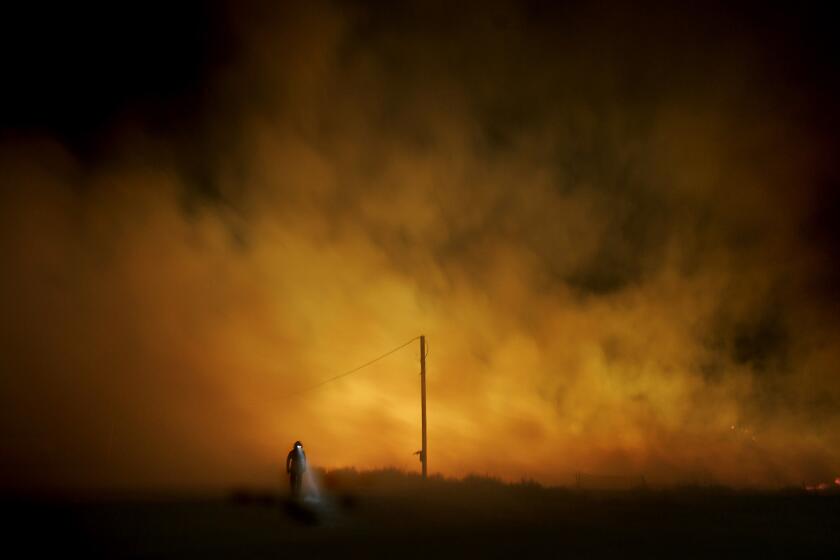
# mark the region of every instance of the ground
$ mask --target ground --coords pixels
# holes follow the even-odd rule
[[[609,490],[547,488],[531,483],[509,485],[476,477],[461,481],[427,480],[392,472],[366,473],[344,472],[320,477],[320,492],[297,502],[276,491],[237,490],[224,496],[151,496],[57,499],[14,498],[5,500],[6,526],[14,546],[24,545],[27,555],[84,553],[84,557],[150,558],[263,558],[380,557],[546,557],[559,558],[636,557],[840,557],[840,494],[787,491],[763,492],[708,488]]]

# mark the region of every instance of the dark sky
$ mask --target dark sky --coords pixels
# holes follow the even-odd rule
[[[8,131],[40,131],[60,136],[64,142],[78,150],[89,149],[117,118],[131,116],[149,125],[163,128],[195,125],[217,72],[237,60],[248,33],[247,27],[265,16],[279,20],[288,9],[277,3],[171,2],[124,2],[118,6],[102,7],[95,3],[66,6],[17,5],[7,9],[4,21],[2,51],[5,80],[2,128]],[[607,50],[627,46],[646,48],[645,62],[658,67],[664,59],[690,54],[671,50],[675,46],[701,51],[729,45],[755,49],[767,57],[777,73],[774,77],[791,83],[773,83],[774,87],[787,87],[814,95],[816,113],[826,118],[824,133],[832,131],[837,112],[831,101],[837,89],[837,63],[832,51],[833,33],[828,8],[780,3],[739,3],[687,2],[678,7],[648,3],[633,7],[613,2],[594,7],[585,3],[521,2],[515,9],[523,27],[543,35],[555,47],[562,46],[570,33],[579,41],[581,27],[591,26],[597,36],[606,26],[619,34],[603,45]],[[358,33],[380,32],[393,26],[412,26],[426,33],[432,42],[436,34],[451,33],[464,23],[488,22],[502,32],[509,25],[510,4],[489,2],[462,8],[432,2],[425,5],[349,2],[335,9],[365,20]]]
[[[201,99],[202,90],[214,67],[224,60],[225,40],[221,8],[210,3],[162,3],[129,2],[118,6],[104,7],[86,3],[48,7],[28,4],[11,8],[4,18],[3,65],[7,74],[2,120],[3,128],[20,131],[41,131],[59,136],[64,142],[78,150],[88,149],[116,118],[131,115],[162,127],[169,121],[188,121],[193,103]]]
[[[475,472],[563,483],[575,472],[643,474],[659,482],[708,480],[740,485],[801,483],[840,475],[840,393],[837,382],[839,247],[837,60],[832,55],[833,22],[826,10],[766,3],[595,4],[546,2],[454,3],[169,3],[130,2],[112,6],[12,7],[3,16],[0,130],[2,302],[0,447],[4,486],[156,486],[271,481],[286,445],[303,438],[321,466],[414,467],[417,433],[416,356],[410,352],[305,398],[283,397],[422,333],[430,339],[430,441],[432,469],[451,476]]]

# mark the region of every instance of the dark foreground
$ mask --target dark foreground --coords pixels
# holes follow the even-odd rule
[[[579,491],[542,488],[532,484],[506,485],[478,478],[457,482],[437,480],[423,481],[394,473],[362,475],[347,474],[322,480],[321,498],[296,503],[276,494],[240,491],[223,498],[162,497],[56,500],[4,500],[6,546],[24,546],[22,557],[83,553],[84,557],[141,558],[219,558],[426,557],[531,557],[570,558],[628,557],[708,558],[757,556],[778,558],[807,557],[840,558],[840,494],[815,495],[798,493],[748,493],[714,489],[610,491]]]

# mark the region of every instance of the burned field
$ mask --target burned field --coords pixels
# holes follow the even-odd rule
[[[33,554],[82,552],[89,557],[156,558],[262,558],[291,556],[420,557],[543,555],[554,557],[725,557],[760,554],[766,557],[831,557],[840,554],[840,493],[813,494],[798,491],[752,492],[713,488],[610,490],[584,490],[542,487],[532,483],[504,484],[495,480],[476,477],[455,481],[434,478],[427,480],[390,471],[370,473],[346,471],[323,477],[320,494],[295,503],[279,493],[241,490],[222,496],[147,496],[73,499],[8,500],[3,504],[11,536]]]

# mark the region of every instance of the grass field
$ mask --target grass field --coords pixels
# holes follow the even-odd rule
[[[484,477],[453,481],[434,478],[424,482],[416,476],[387,471],[364,473],[343,471],[320,474],[320,494],[295,502],[279,492],[239,490],[224,496],[149,496],[60,499],[5,499],[6,526],[12,545],[23,546],[24,557],[67,555],[81,552],[86,557],[143,558],[258,558],[387,557],[391,558],[496,557],[598,558],[607,557],[715,557],[840,558],[840,494],[813,495],[796,491],[766,493],[738,491],[721,488],[639,489],[630,491],[547,488],[531,483],[505,484]]]

